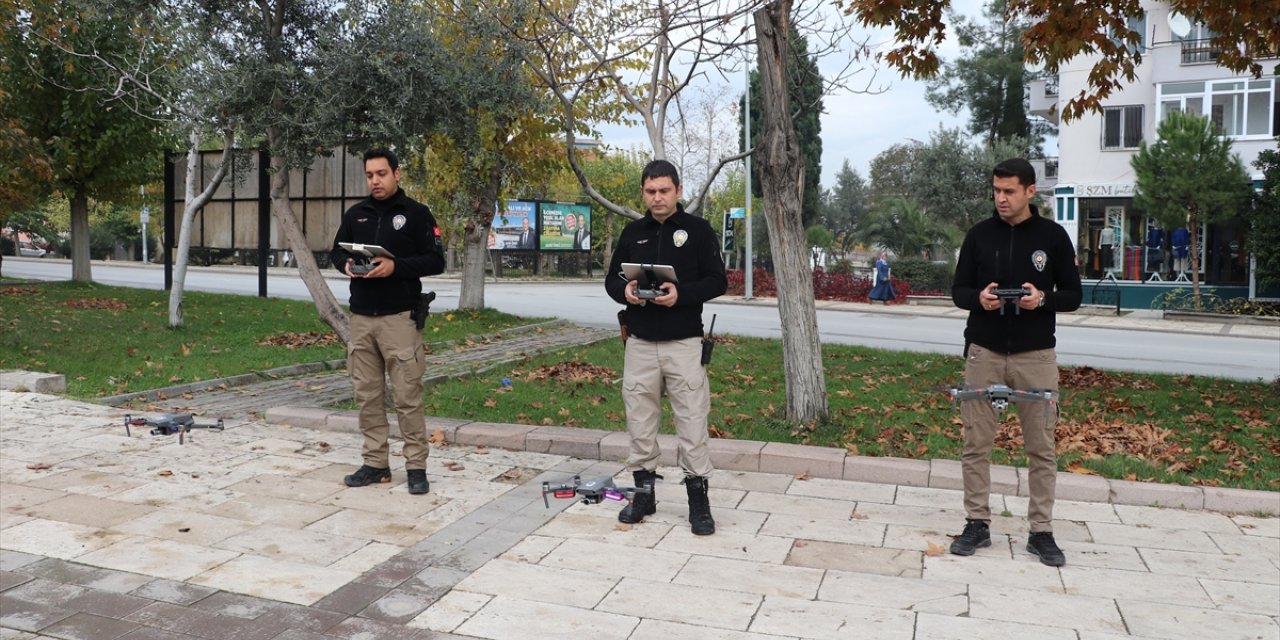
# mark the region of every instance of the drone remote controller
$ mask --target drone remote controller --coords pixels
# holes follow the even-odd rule
[[[1011,302],[1015,305],[1015,314],[1020,315],[1021,308],[1017,306],[1018,301],[1023,297],[1030,295],[1030,290],[1026,288],[996,288],[991,292],[1001,300],[1000,313],[1004,315],[1004,303]]]

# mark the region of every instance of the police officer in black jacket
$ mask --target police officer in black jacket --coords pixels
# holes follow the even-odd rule
[[[364,154],[364,169],[371,196],[351,207],[344,215],[332,246],[331,263],[350,278],[350,307],[352,314],[347,362],[359,409],[359,424],[363,435],[362,466],[353,474],[345,477],[345,484],[354,487],[390,482],[388,435],[390,429],[385,410],[385,376],[390,378],[400,431],[403,436],[408,493],[423,494],[430,490],[425,471],[428,448],[424,410],[423,376],[425,367],[421,333],[414,317],[421,301],[422,277],[444,272],[444,258],[440,231],[429,209],[405,195],[399,187],[400,171],[395,153],[385,149],[372,149]],[[382,246],[392,257],[373,257],[370,264],[338,245],[343,242]]]
[[[1066,561],[1052,534],[1052,516],[1057,468],[1054,432],[1058,415],[1056,394],[1059,376],[1055,348],[1056,313],[1075,311],[1081,303],[1082,291],[1074,247],[1066,231],[1054,221],[1041,216],[1030,200],[1036,195],[1034,167],[1024,159],[1012,159],[999,163],[992,172],[996,214],[974,225],[966,235],[958,258],[952,294],[955,305],[969,311],[965,337],[965,387],[979,390],[999,383],[1021,391],[1052,391],[1054,399],[1048,403],[1016,403],[1029,463],[1028,551],[1050,566],[1062,566]],[[972,555],[978,548],[990,546],[989,461],[998,419],[990,402],[979,398],[961,402],[965,441],[961,458],[967,522],[962,534],[954,539],[950,549],[956,555]],[[1001,299],[996,289],[1022,289],[1019,296]]]
[[[627,306],[620,316],[630,337],[626,339],[623,390],[631,446],[626,468],[632,470],[636,486],[648,488],[618,514],[620,522],[636,523],[656,511],[655,472],[660,453],[657,442],[664,390],[671,404],[678,440],[677,460],[684,473],[692,532],[697,535],[711,535],[715,529],[707,494],[712,468],[707,444],[711,389],[702,363],[702,304],[726,293],[727,279],[717,237],[707,220],[687,214],[679,203],[682,192],[678,171],[669,161],[655,160],[643,168],[641,184],[647,211],[644,217],[627,225],[621,234],[606,277],[606,290],[614,300]],[[650,300],[637,297],[637,287],[649,284],[626,278],[621,267],[622,263],[661,264],[673,266],[678,283],[661,283],[662,294]]]

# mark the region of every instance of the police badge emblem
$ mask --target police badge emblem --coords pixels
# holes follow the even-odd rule
[[[1047,254],[1042,250],[1038,250],[1033,253],[1032,258],[1033,265],[1038,272],[1043,272],[1047,264]]]
[[[688,232],[685,230],[677,230],[673,235],[673,240],[674,244],[677,248],[683,246],[688,238]]]
[[[401,214],[394,217],[392,222],[394,230],[400,230],[405,225],[407,218]]]

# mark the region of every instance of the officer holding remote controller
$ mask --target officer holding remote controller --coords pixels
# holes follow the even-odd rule
[[[387,149],[371,149],[364,154],[364,169],[370,196],[352,206],[343,216],[330,255],[333,266],[350,277],[350,334],[346,362],[359,408],[359,426],[363,435],[362,466],[343,480],[351,488],[390,482],[389,427],[385,405],[386,378],[390,380],[399,428],[404,439],[403,451],[409,494],[429,493],[425,470],[429,444],[425,425],[423,377],[426,363],[422,348],[421,320],[425,320],[421,278],[442,273],[445,265],[440,231],[429,209],[406,195],[398,186],[401,177],[397,156]],[[339,243],[380,246],[390,255],[368,258],[350,252]]]
[[[656,468],[660,454],[657,437],[662,416],[662,398],[664,392],[671,404],[678,441],[677,461],[685,477],[691,529],[695,535],[710,535],[716,530],[707,495],[712,467],[707,443],[710,388],[703,360],[702,304],[726,293],[727,279],[717,236],[707,220],[686,213],[679,201],[683,191],[676,166],[664,160],[655,160],[644,167],[641,178],[642,196],[647,208],[645,216],[628,224],[621,233],[606,276],[606,291],[614,300],[627,306],[619,315],[625,338],[623,396],[631,445],[626,467],[633,472],[635,486],[648,488],[618,514],[621,523],[636,524],[656,511]],[[623,263],[672,266],[677,282],[644,282],[627,277],[622,268]]]
[[[1026,549],[1048,566],[1062,566],[1066,558],[1052,536],[1052,515],[1057,470],[1055,436],[1059,371],[1056,362],[1055,313],[1075,311],[1081,304],[1082,290],[1074,248],[1066,231],[1051,219],[1043,217],[1031,202],[1036,193],[1034,167],[1023,158],[1003,160],[993,171],[995,214],[975,224],[967,233],[958,257],[952,293],[955,306],[970,311],[965,332],[965,387],[979,390],[999,383],[1021,391],[1055,391],[1049,409],[1034,403],[1019,403],[1017,407],[1029,465],[1029,535]],[[966,556],[990,544],[990,454],[997,428],[996,410],[986,400],[974,399],[960,403],[965,431],[962,464],[966,526],[950,547],[951,553]]]

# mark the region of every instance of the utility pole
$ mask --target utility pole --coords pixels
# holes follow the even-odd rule
[[[744,288],[744,299],[749,300],[753,299],[753,270],[752,247],[753,243],[752,222],[752,186],[751,174],[752,168],[751,155],[747,155],[745,159],[745,220],[746,224],[745,239]],[[745,149],[751,149],[750,90],[750,66],[748,61],[744,60],[744,76],[745,80],[744,103],[744,135]],[[752,19],[748,13],[748,20]]]
[[[141,247],[142,261],[145,265],[149,263],[148,252],[148,246],[147,227],[149,220],[149,206],[144,204],[140,215],[141,229]],[[145,196],[145,184],[140,187],[140,195]]]

